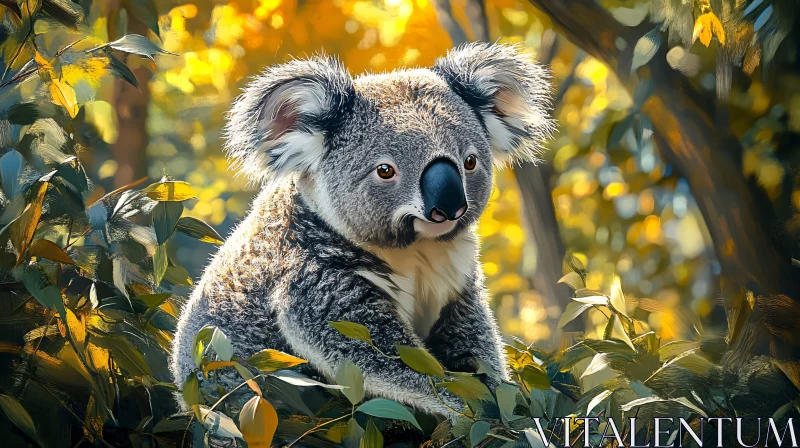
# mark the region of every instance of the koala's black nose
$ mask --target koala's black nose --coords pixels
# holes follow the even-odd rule
[[[443,222],[447,220],[457,220],[467,211],[467,203],[459,171],[454,163],[446,159],[437,159],[427,166],[422,173],[421,182],[421,189],[426,217],[435,222]]]

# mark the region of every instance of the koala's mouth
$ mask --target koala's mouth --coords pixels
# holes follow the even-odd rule
[[[414,230],[423,237],[436,238],[447,234],[453,231],[457,225],[459,221],[451,220],[438,223],[419,219],[420,218],[415,218],[413,221]]]

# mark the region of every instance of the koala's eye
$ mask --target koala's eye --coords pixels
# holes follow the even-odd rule
[[[469,154],[466,158],[464,162],[464,168],[468,171],[472,171],[476,168],[477,164],[477,157],[473,154]]]
[[[388,180],[394,177],[396,174],[395,168],[388,164],[380,164],[377,168],[377,173],[380,178],[384,180]]]

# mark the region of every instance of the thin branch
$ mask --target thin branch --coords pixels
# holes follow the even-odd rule
[[[465,12],[468,18],[474,41],[489,42],[490,38],[488,23],[485,8],[484,0],[467,0],[465,7]]]
[[[293,442],[285,448],[290,448],[300,441],[304,437],[316,431],[325,426],[352,416],[352,414],[346,414],[336,418],[320,424],[310,429],[301,435]]]
[[[451,7],[450,0],[435,0],[433,1],[438,22],[448,33],[454,47],[461,45],[468,42],[466,34],[460,25],[453,16]]]
[[[468,419],[475,420],[475,418],[467,415],[463,413],[456,410],[447,404],[439,395],[436,389],[436,385],[433,381],[432,377],[428,376],[429,381],[434,393],[435,397],[447,408],[451,411]]]

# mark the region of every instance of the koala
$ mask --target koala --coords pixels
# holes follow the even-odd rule
[[[245,88],[228,113],[224,148],[233,166],[262,188],[248,213],[210,262],[181,314],[173,344],[171,371],[180,385],[195,366],[192,357],[193,336],[205,325],[216,325],[231,339],[235,355],[245,358],[268,347],[306,359],[315,372],[331,380],[342,361],[350,360],[362,370],[368,395],[393,399],[425,412],[452,418],[461,401],[443,390],[436,396],[428,378],[398,360],[385,356],[362,341],[347,338],[329,325],[329,321],[352,321],[366,326],[376,347],[385,354],[396,355],[395,344],[425,348],[449,371],[474,372],[480,364],[496,386],[508,376],[500,334],[490,309],[478,252],[477,222],[486,207],[493,185],[493,167],[520,160],[535,161],[555,126],[549,115],[551,92],[548,72],[512,46],[480,43],[458,47],[430,67],[352,77],[336,58],[323,55],[268,68]],[[232,369],[219,377],[229,389],[242,382]]]

